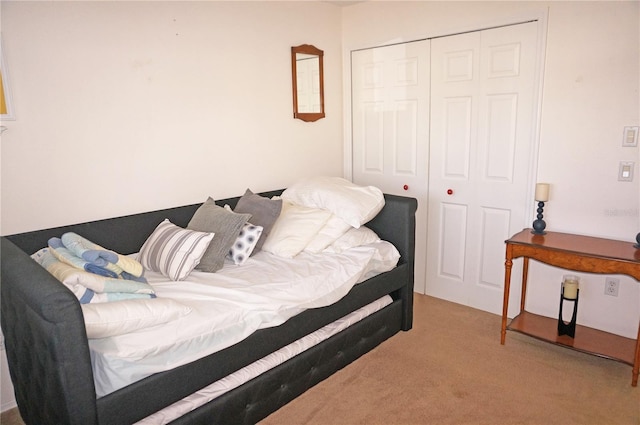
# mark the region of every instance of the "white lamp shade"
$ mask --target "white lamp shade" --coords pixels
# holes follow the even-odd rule
[[[535,200],[539,202],[547,202],[549,199],[549,184],[547,183],[539,183],[537,184],[536,185],[535,196]]]

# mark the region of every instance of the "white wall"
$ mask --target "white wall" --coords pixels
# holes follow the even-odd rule
[[[552,183],[550,200],[545,209],[545,219],[552,230],[632,241],[640,230],[640,148],[622,147],[623,126],[640,126],[640,2],[560,2],[551,4],[550,9],[538,179]],[[592,327],[609,331],[631,338],[637,338],[640,313],[640,284],[629,277],[619,276],[621,283],[618,298],[604,295],[604,276],[582,273],[578,321]],[[558,301],[551,296],[564,271],[550,267],[537,267],[532,270],[531,281],[548,282],[548,286],[532,286],[529,301],[533,308],[548,316],[557,315]],[[619,161],[635,161],[635,180],[631,183],[617,181]]]
[[[319,174],[342,175],[341,8],[330,4],[307,2],[1,2],[2,33],[17,119],[1,123],[9,129],[2,134],[1,156],[1,234],[7,234],[178,205],[242,194],[246,188],[266,190],[284,187],[300,177]],[[310,43],[325,51],[326,118],[311,124],[293,119],[290,46]]]
[[[640,230],[640,148],[621,148],[623,126],[640,126],[640,2],[489,2],[383,1],[361,3],[345,8],[343,14],[343,70],[348,73],[349,50],[420,39],[534,19],[546,22],[546,55],[543,87],[537,180],[551,183],[551,198],[544,208],[547,230],[574,233],[632,241]],[[631,278],[620,276],[621,285],[618,297],[604,296],[604,275],[579,274],[582,280],[578,318],[579,323],[633,338],[637,336],[640,313],[640,285]],[[531,266],[527,310],[557,318],[560,282],[565,271],[536,263]],[[616,181],[619,161],[636,161],[636,179],[632,183]],[[532,207],[531,218],[523,227],[530,227],[535,213]]]

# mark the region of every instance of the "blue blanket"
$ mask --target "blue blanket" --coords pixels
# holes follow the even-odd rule
[[[137,260],[106,249],[96,244],[73,232],[69,232],[61,235],[61,241],[64,246],[78,257],[94,265],[113,271],[119,275],[124,272],[133,277],[141,277],[144,271],[143,267]]]
[[[77,256],[63,245],[61,238],[50,238],[48,244],[51,253],[60,261],[80,269],[96,274],[107,277],[118,278],[119,276],[116,272],[89,262]]]
[[[155,292],[152,286],[144,282],[102,276],[98,274],[92,273],[59,260],[53,253],[51,248],[44,248],[32,256],[35,260],[73,292],[81,303],[89,303],[102,302],[141,298],[155,298]]]

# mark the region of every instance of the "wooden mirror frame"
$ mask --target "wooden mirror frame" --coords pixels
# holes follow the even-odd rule
[[[292,69],[293,101],[293,114],[294,118],[302,120],[306,122],[312,122],[325,117],[324,98],[323,56],[323,51],[312,45],[305,44],[297,46],[291,47]],[[300,112],[298,106],[297,54],[303,54],[315,56],[318,56],[319,64],[319,82],[320,110],[319,112]]]

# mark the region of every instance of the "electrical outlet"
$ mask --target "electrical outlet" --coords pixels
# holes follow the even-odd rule
[[[634,178],[634,173],[635,163],[627,161],[621,161],[619,164],[618,181],[632,182]]]
[[[616,297],[618,296],[619,284],[619,279],[610,277],[607,277],[605,281],[605,292],[604,290],[605,295],[615,296]]]

